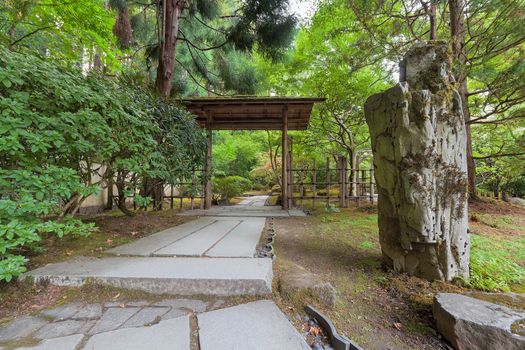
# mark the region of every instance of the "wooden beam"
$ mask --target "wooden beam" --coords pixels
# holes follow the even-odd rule
[[[207,133],[207,148],[205,164],[205,178],[206,180],[204,197],[204,209],[210,209],[212,200],[212,185],[211,181],[212,169],[212,119],[211,113],[209,112],[206,125]]]

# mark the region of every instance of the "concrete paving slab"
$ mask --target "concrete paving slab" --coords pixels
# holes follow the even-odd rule
[[[151,324],[156,321],[161,319],[161,317],[171,309],[167,307],[145,307],[133,316],[122,325],[122,328],[133,327],[139,327]]]
[[[238,205],[243,206],[250,206],[261,207],[265,206],[267,199],[268,201],[269,196],[268,195],[264,195],[262,196],[254,196],[248,197],[242,200]]]
[[[193,234],[187,236],[155,252],[155,256],[200,256],[212,246],[224,237],[240,224],[240,221],[234,220],[223,220],[219,221],[216,221],[212,224],[201,229]]]
[[[110,331],[118,328],[122,325],[135,314],[141,309],[135,308],[109,308],[97,322],[94,327],[90,330],[89,334],[95,334]]]
[[[186,350],[190,350],[190,329],[188,316],[184,316],[177,318],[163,321],[150,327],[126,328],[98,334],[90,338],[83,350]]]
[[[213,257],[253,257],[256,251],[256,247],[265,224],[265,218],[244,218],[244,220],[227,235],[205,253],[206,256]]]
[[[63,320],[70,318],[76,314],[81,308],[81,304],[77,302],[75,303],[71,303],[64,305],[51,309],[42,311],[41,314],[45,316],[53,318],[54,321]]]
[[[36,282],[47,281],[52,284],[63,286],[81,286],[88,280],[121,288],[138,289],[158,294],[189,295],[259,295],[271,293],[272,273],[272,263],[270,258],[193,258],[153,257],[113,257],[100,259],[92,258],[84,258],[48,265],[29,272],[23,275],[22,279],[31,278]]]
[[[118,255],[129,255],[148,256],[152,255],[155,251],[160,249],[207,226],[215,222],[215,220],[211,218],[201,218],[164,230],[131,243],[117,247],[107,251],[110,253]]]
[[[18,318],[5,325],[0,326],[0,341],[6,341],[18,339],[26,337],[30,335],[30,334],[48,324],[48,321],[37,317],[31,316],[25,316]]]
[[[32,347],[26,347],[18,348],[15,350],[75,350],[79,344],[80,344],[84,337],[84,335],[80,334],[76,334],[74,335],[44,340],[37,345]]]
[[[175,308],[182,308],[190,310],[194,312],[205,312],[209,303],[204,301],[195,299],[169,299],[167,300],[163,300],[152,305],[159,306],[163,306]]]
[[[102,305],[100,304],[87,304],[89,305],[84,305],[79,311],[72,316],[73,319],[98,319],[102,314]]]
[[[239,350],[312,350],[302,337],[272,301],[262,300],[232,307],[203,313],[198,315],[200,350],[214,350],[218,349]],[[235,328],[232,334],[232,324]]]
[[[179,213],[177,215],[185,216],[218,217],[281,217],[302,216],[306,215],[302,210],[283,210],[278,206],[253,207],[249,206],[239,206],[224,207],[213,207],[207,210],[201,209],[190,210]]]
[[[47,339],[67,336],[78,333],[82,333],[80,331],[85,325],[87,321],[83,320],[65,320],[48,324],[43,327],[33,336],[37,339]]]

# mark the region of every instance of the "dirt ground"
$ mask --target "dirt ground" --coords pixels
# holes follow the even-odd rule
[[[314,299],[305,300],[304,296],[282,295],[275,291],[273,298],[301,331],[301,322],[295,319],[297,314],[304,315],[303,308],[306,303],[314,305],[331,319],[340,333],[348,336],[366,349],[450,349],[436,331],[431,312],[431,305],[434,294],[441,291],[470,292],[465,288],[454,284],[437,282],[432,283],[416,278],[389,272],[382,267],[376,222],[377,216],[372,206],[345,209],[338,213],[319,210],[313,215],[299,218],[275,219],[277,234],[275,247],[278,258],[275,262],[274,291],[279,290],[279,278],[285,265],[293,262],[320,276],[336,288],[337,302],[334,308],[328,309]],[[100,229],[88,238],[67,237],[61,240],[50,238],[44,240],[41,251],[30,256],[29,268],[82,255],[103,256],[106,249],[193,219],[174,215],[176,211],[167,210],[160,212],[142,212],[133,217],[126,217],[116,211],[84,218],[88,222],[94,222]],[[71,288],[21,283],[0,284],[0,322],[46,308],[74,301],[90,302],[105,301],[118,301],[124,303],[136,300],[148,300],[167,297],[153,295],[141,292],[89,285],[81,288]],[[494,201],[485,201],[470,205],[470,222],[472,234],[500,239],[518,238],[525,245],[525,209]],[[250,301],[256,297],[227,298],[225,306]],[[525,250],[513,254],[524,259],[519,263],[525,265]],[[209,299],[203,295],[195,298]]]
[[[95,223],[98,229],[88,237],[80,237],[66,236],[60,239],[55,236],[44,237],[37,250],[27,254],[29,261],[27,265],[28,270],[51,263],[67,260],[79,256],[88,256],[103,257],[107,249],[117,246],[183,223],[193,219],[191,216],[176,216],[177,210],[166,210],[158,212],[153,211],[139,212],[133,217],[126,216],[118,211],[112,211],[97,215],[81,217],[83,221]],[[64,288],[48,285],[33,285],[26,283],[11,282],[10,284],[0,283],[0,321],[16,316],[23,315],[75,299],[82,298],[83,293],[76,293],[80,289],[72,288]],[[133,295],[137,294],[123,291],[122,295]],[[112,298],[108,295],[103,297]],[[113,295],[119,293],[114,291]]]
[[[315,215],[304,218],[294,218],[287,220],[276,220],[277,240],[276,284],[286,264],[291,262],[301,265],[335,287],[338,301],[334,309],[328,309],[313,298],[306,300],[300,295],[288,295],[279,299],[281,308],[287,311],[291,320],[296,312],[300,312],[306,302],[314,305],[331,319],[340,333],[349,337],[366,349],[451,349],[436,331],[431,309],[433,296],[439,292],[471,292],[467,289],[453,283],[429,282],[421,279],[386,271],[381,264],[375,209],[365,207],[344,209],[339,213],[328,213],[318,209]],[[475,234],[511,237],[518,234],[525,238],[525,209],[494,201],[485,201],[471,206],[471,231]],[[300,329],[300,323],[295,325]]]

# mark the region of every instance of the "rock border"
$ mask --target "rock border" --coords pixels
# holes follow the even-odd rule
[[[311,317],[317,320],[319,325],[324,329],[330,341],[332,347],[336,350],[363,350],[361,347],[346,337],[338,334],[333,324],[330,319],[329,319],[312,306],[308,304],[305,308],[306,313]]]
[[[262,250],[258,253],[258,257],[269,257],[273,260],[275,260],[277,256],[276,255],[274,250],[273,245],[275,241],[276,233],[275,225],[273,217],[269,217],[271,218],[268,218],[268,226],[270,226],[266,229],[267,233],[267,243],[263,246]]]

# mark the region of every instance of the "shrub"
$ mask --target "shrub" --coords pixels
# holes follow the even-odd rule
[[[232,198],[241,195],[252,188],[252,182],[245,178],[238,176],[229,176],[225,177],[214,178],[212,181],[212,188],[214,193],[219,195],[220,199],[228,201]]]
[[[144,179],[154,178],[171,184],[185,171],[203,158],[206,141],[193,117],[167,101],[129,83],[96,75],[83,76],[80,70],[60,66],[31,55],[16,53],[0,46],[0,280],[8,281],[24,271],[24,252],[37,244],[42,234],[55,234],[61,236],[71,234],[87,235],[94,227],[73,218],[83,200],[103,187],[110,178],[115,179],[119,197],[131,193],[144,184]]]

